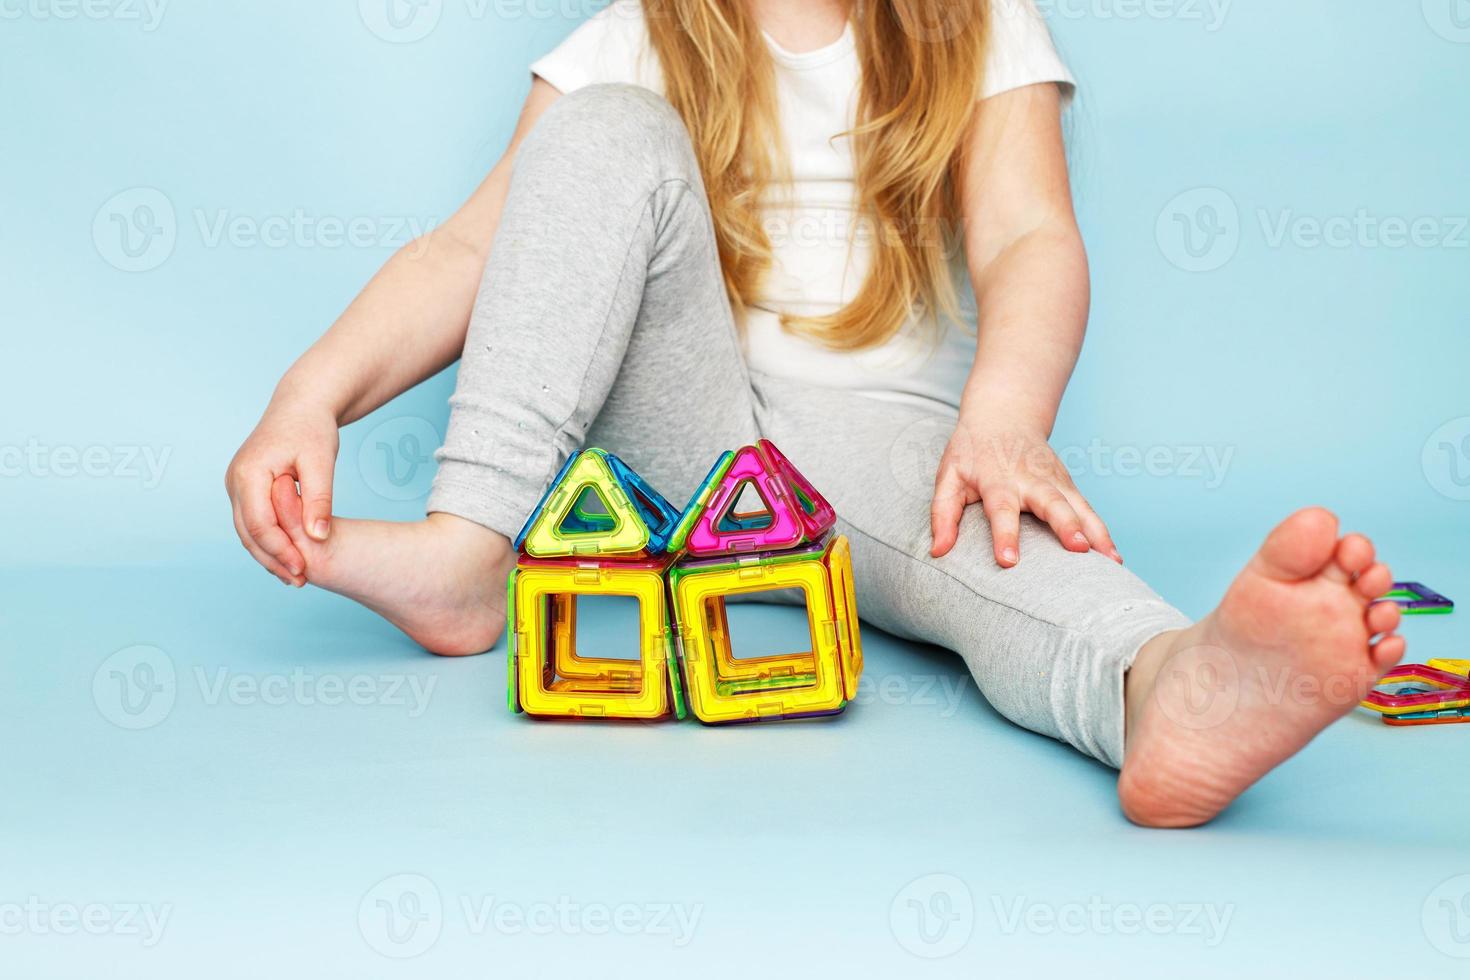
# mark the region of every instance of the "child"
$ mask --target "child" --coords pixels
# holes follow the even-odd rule
[[[501,636],[512,537],[568,453],[586,443],[616,451],[674,501],[685,499],[719,451],[770,436],[831,499],[852,542],[861,609],[873,626],[957,650],[991,703],[1009,718],[1120,768],[1119,797],[1128,817],[1147,826],[1202,824],[1350,707],[1404,651],[1395,605],[1375,602],[1392,580],[1364,536],[1339,536],[1336,518],[1319,508],[1298,512],[1277,527],[1210,615],[1192,624],[1125,569],[1109,533],[1046,443],[1086,328],[1090,280],[1070,198],[1059,117],[1073,84],[1030,0],[810,0],[619,0],[540,62],[510,151],[453,219],[389,261],[335,325],[289,371],[227,476],[237,529],[247,550],[287,584],[320,586],[362,601],[436,654],[480,653]],[[402,524],[332,518],[330,497],[338,429],[459,359],[458,386],[426,521]],[[1270,690],[1318,691],[1318,695],[1273,704]]]

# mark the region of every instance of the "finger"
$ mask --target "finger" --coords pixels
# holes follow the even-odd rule
[[[1075,552],[1084,552],[1090,550],[1091,546],[1082,528],[1081,520],[1064,495],[1053,486],[1043,484],[1026,491],[1024,500],[1032,514],[1040,518],[1053,529],[1065,549]]]
[[[1074,489],[1064,493],[1081,521],[1083,530],[1093,548],[1111,558],[1121,565],[1123,561],[1116,547],[1105,524],[1093,509],[1088,501]]]
[[[302,455],[297,462],[297,472],[304,515],[304,525],[309,536],[319,541],[326,540],[330,531],[332,511],[332,500],[334,460],[330,455]]]
[[[1019,529],[1020,499],[1013,490],[995,487],[988,490],[982,487],[981,496],[982,507],[990,523],[996,561],[1003,567],[1012,567],[1019,562]]]
[[[271,482],[255,479],[236,497],[245,533],[261,549],[275,558],[295,577],[301,576],[305,568],[304,558],[278,524],[270,498]]]
[[[233,518],[235,527],[242,544],[255,560],[284,584],[298,587],[305,582],[300,577],[292,575],[284,565],[261,548],[248,533],[240,510],[237,505],[233,510]]]
[[[957,540],[959,523],[965,506],[970,502],[967,488],[963,480],[953,468],[945,468],[940,470],[931,506],[931,533],[932,541],[931,556],[938,558],[950,552]]]

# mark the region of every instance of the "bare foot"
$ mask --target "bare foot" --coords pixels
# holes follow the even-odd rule
[[[507,538],[465,519],[436,512],[423,521],[402,523],[333,518],[329,539],[320,542],[305,534],[301,502],[292,476],[282,475],[272,485],[272,499],[279,524],[305,559],[307,582],[351,598],[377,612],[431,652],[452,656],[480,653],[493,646],[505,627],[506,579],[515,562],[515,554]]]
[[[1217,610],[1191,628],[1158,637],[1145,646],[1126,679],[1127,743],[1117,791],[1125,814],[1137,824],[1159,827],[1193,827],[1211,820],[1260,777],[1305,746],[1323,728],[1352,709],[1405,651],[1405,639],[1392,633],[1401,618],[1396,604],[1375,603],[1393,584],[1389,568],[1375,561],[1373,543],[1357,533],[1338,539],[1338,519],[1325,509],[1311,508],[1297,512],[1276,528],[1231,586]]]

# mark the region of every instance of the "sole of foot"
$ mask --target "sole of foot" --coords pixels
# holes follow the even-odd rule
[[[1294,514],[1272,531],[1261,549],[1234,581],[1217,609],[1193,627],[1157,638],[1145,646],[1127,677],[1127,744],[1117,789],[1124,813],[1137,824],[1154,827],[1190,827],[1208,822],[1266,773],[1299,751],[1324,728],[1353,709],[1380,677],[1403,657],[1406,641],[1394,633],[1401,615],[1395,604],[1377,601],[1393,584],[1390,570],[1375,560],[1374,544],[1359,533],[1339,537],[1337,517],[1322,508],[1308,508]]]

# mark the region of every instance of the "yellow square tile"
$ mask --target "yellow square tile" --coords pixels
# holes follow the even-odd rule
[[[513,613],[517,685],[521,707],[530,715],[653,719],[671,713],[668,667],[670,639],[665,580],[659,567],[575,564],[561,565],[522,565],[515,576]],[[582,676],[557,676],[556,648],[565,639],[568,650],[575,646],[570,632],[558,636],[557,606],[580,595],[618,595],[634,597],[639,603],[639,661],[613,660],[625,674],[597,677],[598,666],[614,658],[578,657]],[[565,626],[574,628],[574,616]]]
[[[684,571],[676,577],[673,600],[679,628],[689,705],[696,717],[708,724],[835,712],[844,705],[841,655],[829,573],[819,554],[808,560],[739,567],[722,567]],[[722,673],[722,665],[732,661],[723,601],[729,596],[778,590],[798,587],[804,594],[809,627],[810,649],[784,659],[810,657],[812,672],[809,678],[785,678],[758,675],[732,677]]]

